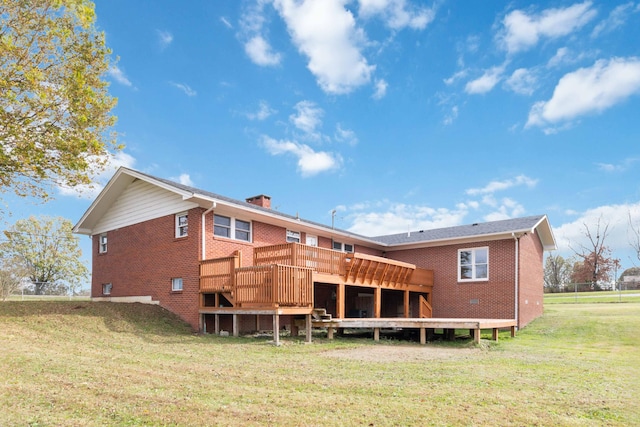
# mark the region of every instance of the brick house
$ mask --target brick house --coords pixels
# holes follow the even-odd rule
[[[92,236],[92,300],[155,303],[179,315],[196,330],[217,332],[222,329],[244,331],[286,327],[296,328],[296,319],[316,313],[336,319],[363,318],[446,318],[513,319],[519,328],[543,314],[543,251],[555,249],[555,242],[549,222],[545,215],[383,236],[367,237],[272,210],[270,197],[261,195],[240,201],[125,168],[120,168],[74,227],[74,232]]]

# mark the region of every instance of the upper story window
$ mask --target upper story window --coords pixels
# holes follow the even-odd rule
[[[184,237],[188,235],[188,217],[187,213],[179,213],[181,214],[176,214],[175,219],[176,217],[176,222],[175,237]]]
[[[300,232],[288,230],[286,230],[286,242],[290,242],[301,243]]]
[[[483,248],[464,249],[458,250],[458,281],[484,281],[488,280],[488,247],[481,247]]]
[[[351,253],[355,252],[354,251],[354,245],[352,244],[344,243],[336,241],[333,241],[333,245],[332,246],[334,250]]]
[[[106,253],[107,251],[107,234],[101,234],[99,237],[99,253]]]
[[[251,240],[251,224],[250,222],[215,214],[214,217],[214,235],[239,240],[250,242]]]

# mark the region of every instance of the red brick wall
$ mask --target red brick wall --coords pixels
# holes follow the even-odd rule
[[[433,316],[447,318],[514,318],[515,306],[515,296],[514,275],[515,268],[514,239],[466,244],[388,252],[387,256],[392,259],[412,263],[421,268],[434,270],[433,307]],[[458,249],[489,247],[489,281],[467,282],[458,282]]]
[[[198,328],[199,320],[198,316],[200,228],[201,209],[193,209],[188,212],[188,236],[175,239],[175,216],[171,215],[115,230],[107,232],[108,244],[107,253],[98,254],[98,235],[93,238],[92,297],[102,297],[102,284],[112,283],[111,297],[150,296],[162,306],[177,314],[191,325],[194,329]],[[171,278],[183,278],[183,292],[171,292]]]
[[[535,234],[529,233],[520,238],[519,245],[519,327],[523,327],[537,317],[543,314],[543,280],[544,274],[543,267],[544,251],[539,238]]]

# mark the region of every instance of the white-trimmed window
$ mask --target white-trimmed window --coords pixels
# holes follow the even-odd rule
[[[286,230],[286,240],[287,242],[291,242],[300,243],[301,239],[300,232],[288,230]]]
[[[355,252],[354,251],[354,245],[352,244],[344,243],[336,241],[333,241],[332,246],[334,250],[351,253]]]
[[[182,213],[176,214],[175,219],[175,238],[184,237],[188,235],[188,213]]]
[[[112,285],[111,283],[107,283],[102,285],[102,294],[105,295],[110,295],[112,290]]]
[[[479,248],[462,249],[458,251],[458,281],[462,282],[469,281],[488,281],[488,263],[489,265],[488,247],[481,247]]]
[[[250,242],[251,240],[251,224],[249,221],[245,221],[231,217],[228,217],[216,214],[214,217],[214,235],[228,238]]]
[[[182,291],[183,289],[183,279],[181,278],[172,278],[172,289],[170,289],[174,292]]]
[[[108,238],[107,240],[107,235],[106,233],[104,234],[100,234],[99,237],[99,253],[106,253],[107,251],[107,244]]]

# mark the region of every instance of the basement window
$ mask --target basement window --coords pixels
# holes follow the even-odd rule
[[[458,251],[458,282],[479,281],[488,281],[488,247],[482,247],[480,248],[462,249]]]
[[[112,285],[111,283],[107,283],[102,285],[102,294],[105,295],[110,295],[112,290]]]
[[[183,290],[183,279],[181,278],[173,278],[172,281],[172,292],[178,292]]]
[[[180,213],[175,215],[176,222],[175,238],[184,237],[188,235],[188,213]]]

